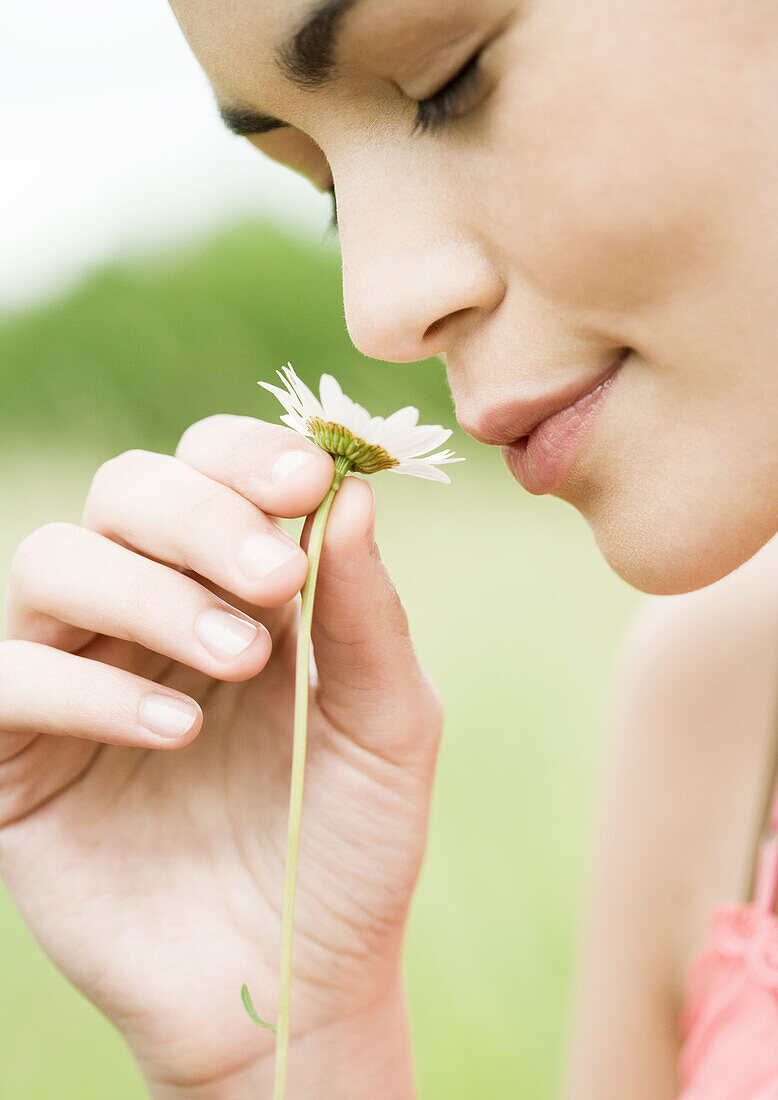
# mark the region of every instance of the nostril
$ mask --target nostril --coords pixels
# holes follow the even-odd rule
[[[443,328],[449,324],[452,319],[468,312],[468,307],[451,312],[444,317],[439,318],[428,326],[423,336],[423,342],[428,342],[437,338],[440,334]]]

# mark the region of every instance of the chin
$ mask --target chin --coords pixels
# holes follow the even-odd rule
[[[634,588],[653,595],[675,595],[706,587],[737,569],[761,549],[778,532],[778,517],[774,514],[763,517],[745,517],[733,509],[728,525],[706,523],[704,516],[695,516],[693,511],[676,508],[664,515],[635,512],[625,515],[610,511],[586,518],[601,552],[614,571]]]

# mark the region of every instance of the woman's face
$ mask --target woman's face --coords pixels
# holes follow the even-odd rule
[[[551,491],[582,511],[609,563],[633,585],[660,593],[707,585],[744,561],[778,530],[778,2],[772,0],[349,0],[315,5],[320,19],[295,41],[302,52],[293,68],[295,34],[312,14],[311,0],[173,0],[175,14],[210,79],[225,116],[261,150],[307,174],[321,189],[334,183],[342,251],[345,313],[350,336],[364,355],[397,362],[442,356],[463,428],[484,442],[503,445],[507,464],[532,492]],[[332,64],[311,69],[332,36]],[[287,124],[263,131],[262,114]],[[441,102],[416,108],[448,84]]]

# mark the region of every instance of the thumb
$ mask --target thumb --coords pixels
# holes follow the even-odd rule
[[[325,534],[316,589],[311,637],[319,682],[317,702],[325,718],[356,742],[385,758],[405,765],[415,762],[434,764],[443,717],[436,691],[416,658],[409,634],[407,617],[374,540],[375,502],[371,486],[361,478],[347,477],[335,497]]]

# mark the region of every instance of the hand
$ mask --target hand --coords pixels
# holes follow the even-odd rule
[[[131,450],[101,465],[92,483],[80,526],[52,522],[25,538],[13,559],[7,604],[7,639],[0,644],[0,872],[38,940],[60,968],[123,1032],[152,1088],[190,1096],[233,1095],[218,1082],[241,1081],[234,1096],[259,1095],[245,1084],[266,1080],[275,1037],[248,1020],[238,993],[246,980],[260,1016],[275,1019],[290,766],[296,620],[307,557],[272,519],[311,513],[327,492],[334,470],[330,457],[292,431],[244,417],[220,415],[196,423],[185,432],[174,456]],[[295,1044],[315,1059],[315,1035],[345,1036],[354,1020],[404,1028],[400,958],[406,914],[425,848],[429,802],[441,721],[437,697],[414,655],[403,610],[374,545],[372,491],[365,481],[348,477],[334,501],[320,566],[312,633],[318,680],[312,691],[295,925],[290,1096],[295,1096]]]

